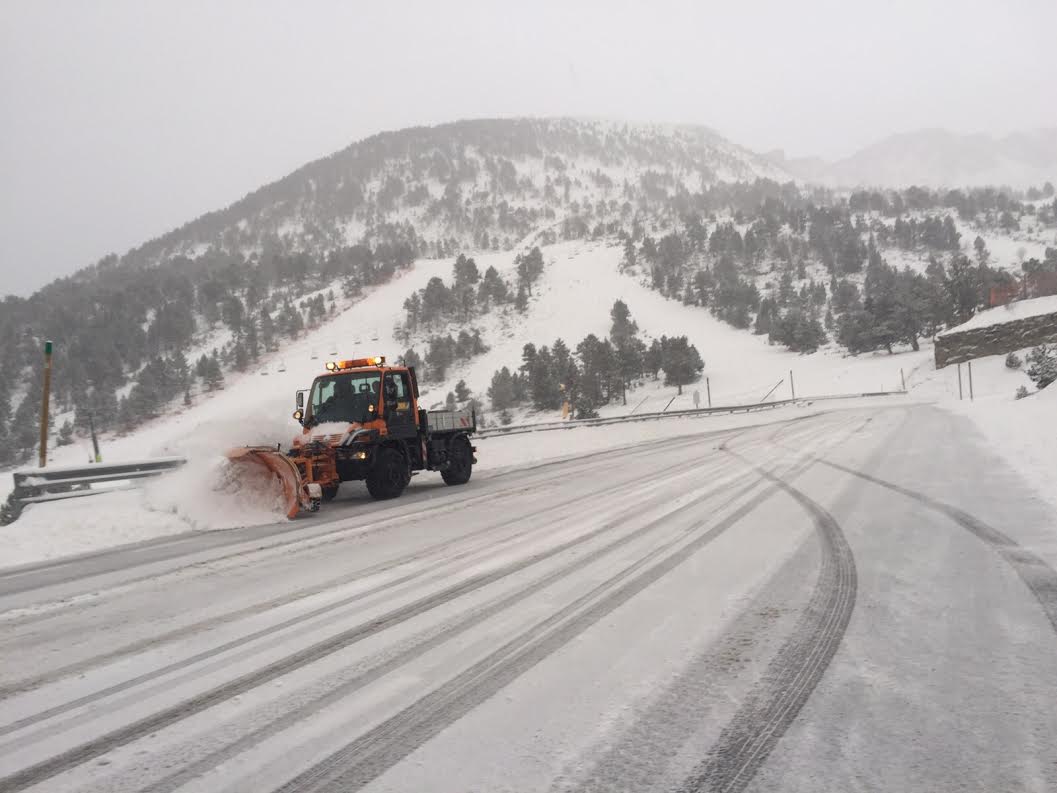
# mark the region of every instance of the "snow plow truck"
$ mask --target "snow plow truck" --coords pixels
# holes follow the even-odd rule
[[[315,378],[310,389],[296,391],[294,417],[304,428],[288,450],[270,447],[240,447],[227,453],[232,465],[270,472],[281,484],[285,510],[291,519],[302,510],[316,512],[322,503],[334,498],[342,481],[363,480],[373,499],[391,499],[401,495],[414,473],[423,470],[438,471],[447,485],[462,485],[470,480],[476,449],[469,440],[476,427],[476,416],[473,410],[429,411],[418,407],[419,388],[414,367],[387,366],[383,356],[327,362],[326,371]]]

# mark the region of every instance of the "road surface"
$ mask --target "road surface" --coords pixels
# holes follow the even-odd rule
[[[756,427],[691,435],[514,470],[483,472],[462,489],[417,480],[403,500],[372,504],[353,487],[319,517],[269,527],[191,535],[0,573],[0,791],[123,791],[1057,791],[1057,520],[1048,506],[990,453],[965,420],[931,407],[903,405],[870,409],[836,409]]]

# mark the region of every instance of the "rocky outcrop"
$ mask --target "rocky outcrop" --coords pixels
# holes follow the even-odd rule
[[[1045,343],[1057,343],[1057,313],[1043,314],[984,327],[946,333],[936,338],[934,351],[936,368],[987,356],[1002,354]]]

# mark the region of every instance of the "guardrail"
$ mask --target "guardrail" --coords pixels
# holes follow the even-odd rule
[[[108,464],[96,464],[27,469],[13,472],[14,487],[0,515],[0,524],[10,523],[20,515],[23,508],[30,504],[96,495],[139,485],[142,479],[160,475],[170,470],[181,466],[187,461],[179,456]]]
[[[760,411],[793,404],[822,400],[850,399],[882,396],[905,395],[906,391],[881,391],[776,400],[769,402],[754,403],[706,408],[700,408],[586,419],[582,419],[491,427],[476,430],[475,437],[483,438],[584,427],[672,418]]]

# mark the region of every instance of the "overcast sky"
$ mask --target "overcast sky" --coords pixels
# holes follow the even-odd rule
[[[372,132],[478,116],[563,115],[703,123],[749,148],[837,158],[896,131],[942,126],[957,131],[995,133],[1057,125],[1053,36],[1057,26],[1057,0],[867,2],[808,0],[681,2],[424,2],[191,2],[0,0],[0,293],[25,294],[112,251],[120,253]]]

